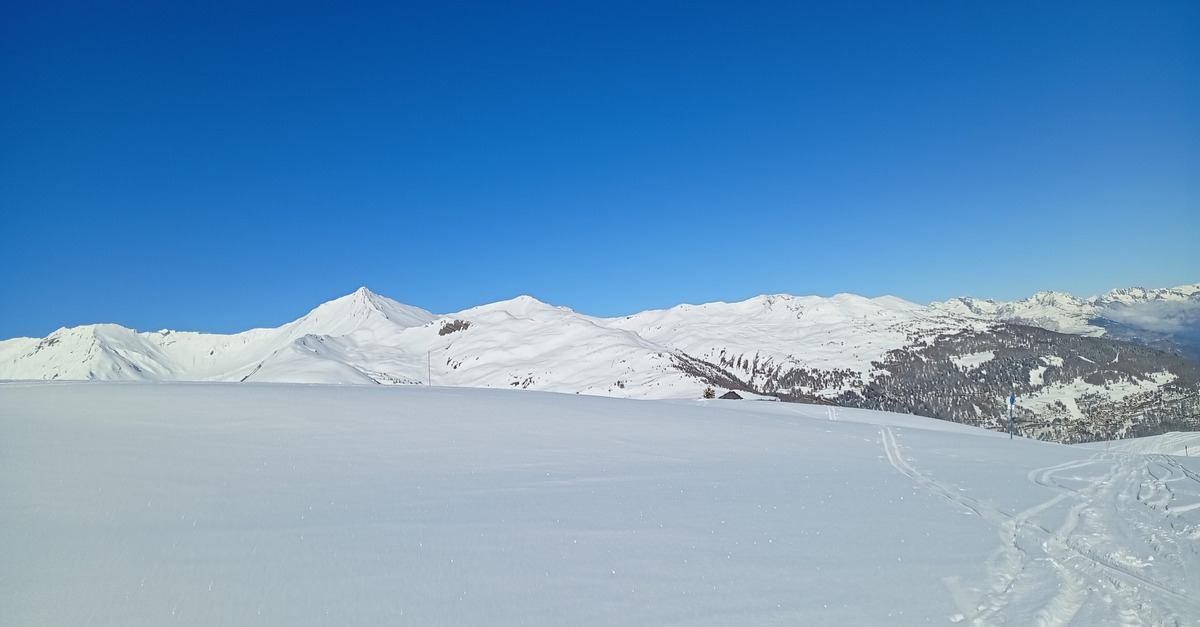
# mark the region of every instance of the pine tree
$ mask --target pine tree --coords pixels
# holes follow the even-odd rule
[[[703,398],[707,399],[711,399],[715,398],[715,391],[710,387],[706,387],[703,393]]]

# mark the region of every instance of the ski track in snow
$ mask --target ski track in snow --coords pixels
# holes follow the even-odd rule
[[[825,406],[741,401],[635,401],[526,391],[415,387],[234,384],[0,383],[0,625],[256,624],[261,625],[928,625],[1200,625],[1200,475],[1196,460],[1155,453],[1174,449],[1183,436],[1138,442],[1139,454],[1040,443],[928,418]]]
[[[886,457],[894,468],[925,489],[970,510],[996,528],[1002,542],[988,564],[988,580],[978,591],[978,602],[967,604],[962,593],[956,595],[963,611],[955,620],[969,618],[974,625],[1040,625],[1049,626],[1110,624],[1115,616],[1121,625],[1181,625],[1200,613],[1200,573],[1194,568],[1200,549],[1200,527],[1179,517],[1200,507],[1200,478],[1166,455],[1103,454],[1030,471],[1029,482],[1053,492],[1055,496],[1013,515],[971,497],[954,486],[926,474],[906,460],[893,428],[884,426],[879,428]],[[1056,515],[1062,516],[1057,525],[1046,523]]]

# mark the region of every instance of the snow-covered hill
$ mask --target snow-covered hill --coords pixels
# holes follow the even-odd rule
[[[60,329],[43,339],[21,338],[0,342],[0,379],[166,380],[225,381],[255,380],[302,382],[371,382],[370,378],[353,366],[319,354],[317,338],[338,337],[347,342],[368,344],[412,327],[427,324],[437,316],[420,309],[403,305],[362,288],[350,295],[323,304],[297,320],[275,329],[256,329],[232,335],[206,334],[166,330],[140,333],[111,323]]]
[[[0,379],[424,384],[470,387],[503,387],[636,398],[696,398],[708,386],[756,395],[907,412],[999,428],[1007,423],[1007,397],[1019,394],[1018,417],[1026,431],[1064,442],[1195,428],[1200,363],[1095,336],[1104,331],[1078,322],[1098,308],[1134,307],[1147,316],[1146,303],[1183,307],[1200,297],[1195,285],[1171,290],[1121,290],[1088,302],[1061,294],[1045,294],[1011,305],[961,299],[926,307],[891,297],[869,299],[844,293],[830,298],[768,295],[740,302],[687,305],[615,318],[595,318],[525,296],[440,316],[361,289],[323,305],[282,327],[221,336],[168,330],[142,333],[107,323],[60,330],[43,339],[21,338],[0,342]],[[1080,335],[1061,335],[1004,321],[1075,331]]]
[[[608,326],[606,322],[524,296],[440,317],[360,288],[352,294],[321,305],[299,319],[276,329],[257,329],[229,336],[168,331],[142,333],[107,323],[59,330],[44,339],[21,338],[0,342],[0,379],[241,381],[254,382],[439,384],[478,387],[517,387],[559,391],[639,397],[693,397],[704,386],[672,366],[673,350],[630,332]]]
[[[628,400],[522,391],[406,386],[34,382],[0,384],[0,623],[8,625],[578,625],[1200,625],[1200,458],[1130,455],[1037,442],[915,416],[787,403]]]
[[[821,385],[800,385],[791,392],[819,394],[838,393],[868,379],[874,363],[882,360],[887,353],[914,338],[931,337],[944,332],[985,329],[987,324],[958,316],[953,316],[892,297],[869,299],[847,293],[828,298],[781,295],[758,296],[742,302],[681,305],[667,310],[649,311],[610,321],[611,327],[624,329],[706,361],[723,366],[754,388],[765,382],[767,373],[774,371],[808,369],[845,375]]]

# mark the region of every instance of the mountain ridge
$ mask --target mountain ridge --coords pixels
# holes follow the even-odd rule
[[[1169,411],[1154,424],[1188,425],[1194,419],[1200,364],[1186,355],[1192,315],[1200,310],[1200,284],[1153,290],[1126,287],[1089,300],[1049,291],[1010,304],[964,298],[923,306],[894,297],[761,295],[735,303],[687,304],[612,318],[596,318],[525,295],[448,314],[437,314],[381,296],[365,288],[322,304],[286,325],[225,335],[164,330],[141,333],[111,323],[59,329],[45,338],[0,340],[0,379],[167,380],[429,385],[515,388],[637,398],[695,398],[706,387],[733,389],[750,395],[908,412],[1002,429],[1008,395],[1021,394],[1020,414],[1028,433],[1065,440],[1101,437],[1094,424],[1100,415],[1120,433],[1145,434],[1150,396]],[[1097,313],[1127,310],[1124,326]],[[1122,352],[1120,342],[1129,342],[1124,364],[1108,357]]]
[[[1043,291],[1026,298],[1009,302],[999,302],[988,299],[976,299],[968,296],[932,303],[931,307],[958,314],[971,315],[985,319],[1035,326],[1049,330],[1078,335],[1101,336],[1108,333],[1114,322],[1131,321],[1148,310],[1160,312],[1165,306],[1170,312],[1186,319],[1190,325],[1200,327],[1200,282],[1176,287],[1151,289],[1136,287],[1113,289],[1099,296],[1080,298],[1063,292]],[[1144,323],[1163,322],[1163,315],[1141,316],[1142,325],[1133,325],[1146,331],[1155,331]],[[1192,352],[1192,357],[1200,359],[1200,353]]]

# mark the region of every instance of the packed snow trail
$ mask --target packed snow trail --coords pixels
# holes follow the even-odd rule
[[[1191,624],[1200,614],[1200,526],[1179,516],[1200,508],[1200,479],[1169,456],[1101,454],[1030,471],[1027,480],[1054,494],[1047,500],[1012,514],[967,495],[962,490],[921,471],[906,459],[893,427],[879,427],[885,455],[893,467],[925,489],[970,510],[996,528],[1002,542],[988,563],[988,578],[976,603],[964,604],[962,616],[977,625],[1164,625]]]

